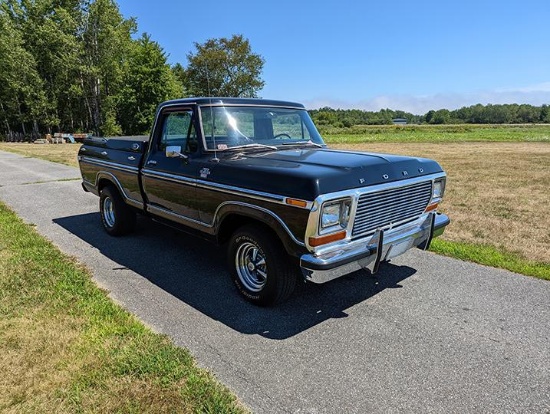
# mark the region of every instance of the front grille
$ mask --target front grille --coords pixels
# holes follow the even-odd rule
[[[378,229],[389,227],[397,223],[409,221],[419,217],[425,210],[431,198],[432,192],[432,181],[427,181],[408,186],[389,189],[360,195],[352,233],[352,236],[359,236],[373,232]]]

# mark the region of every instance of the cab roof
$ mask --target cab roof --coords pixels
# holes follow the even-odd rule
[[[193,97],[191,98],[185,98],[167,101],[162,103],[160,107],[176,105],[195,105],[208,106],[213,105],[217,106],[224,105],[264,106],[270,106],[305,109],[304,105],[299,103],[284,101],[263,99],[261,98],[246,98],[224,97]]]

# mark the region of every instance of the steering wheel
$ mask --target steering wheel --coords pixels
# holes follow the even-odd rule
[[[289,134],[285,133],[282,133],[278,134],[273,137],[274,139],[283,138],[288,139],[292,139],[292,138]]]

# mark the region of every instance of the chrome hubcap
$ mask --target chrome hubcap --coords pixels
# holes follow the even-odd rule
[[[249,291],[258,292],[264,288],[267,280],[267,269],[265,257],[255,244],[248,242],[246,242],[240,245],[236,253],[235,264],[238,276],[241,282]]]
[[[115,214],[114,212],[112,199],[110,197],[106,197],[103,202],[103,214],[104,220],[108,227],[113,227],[115,224]]]

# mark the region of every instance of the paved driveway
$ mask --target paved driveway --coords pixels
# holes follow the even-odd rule
[[[141,218],[133,236],[112,239],[101,230],[97,197],[82,191],[77,169],[0,151],[0,199],[65,252],[78,258],[90,268],[97,283],[109,291],[110,296],[154,329],[170,336],[176,344],[190,349],[202,367],[207,367],[247,405],[257,413],[497,412],[550,413],[550,283],[425,252],[413,251],[382,267],[376,279],[360,272],[324,285],[305,286],[285,304],[273,309],[257,308],[240,299],[231,283],[225,267],[224,252],[209,244]]]

